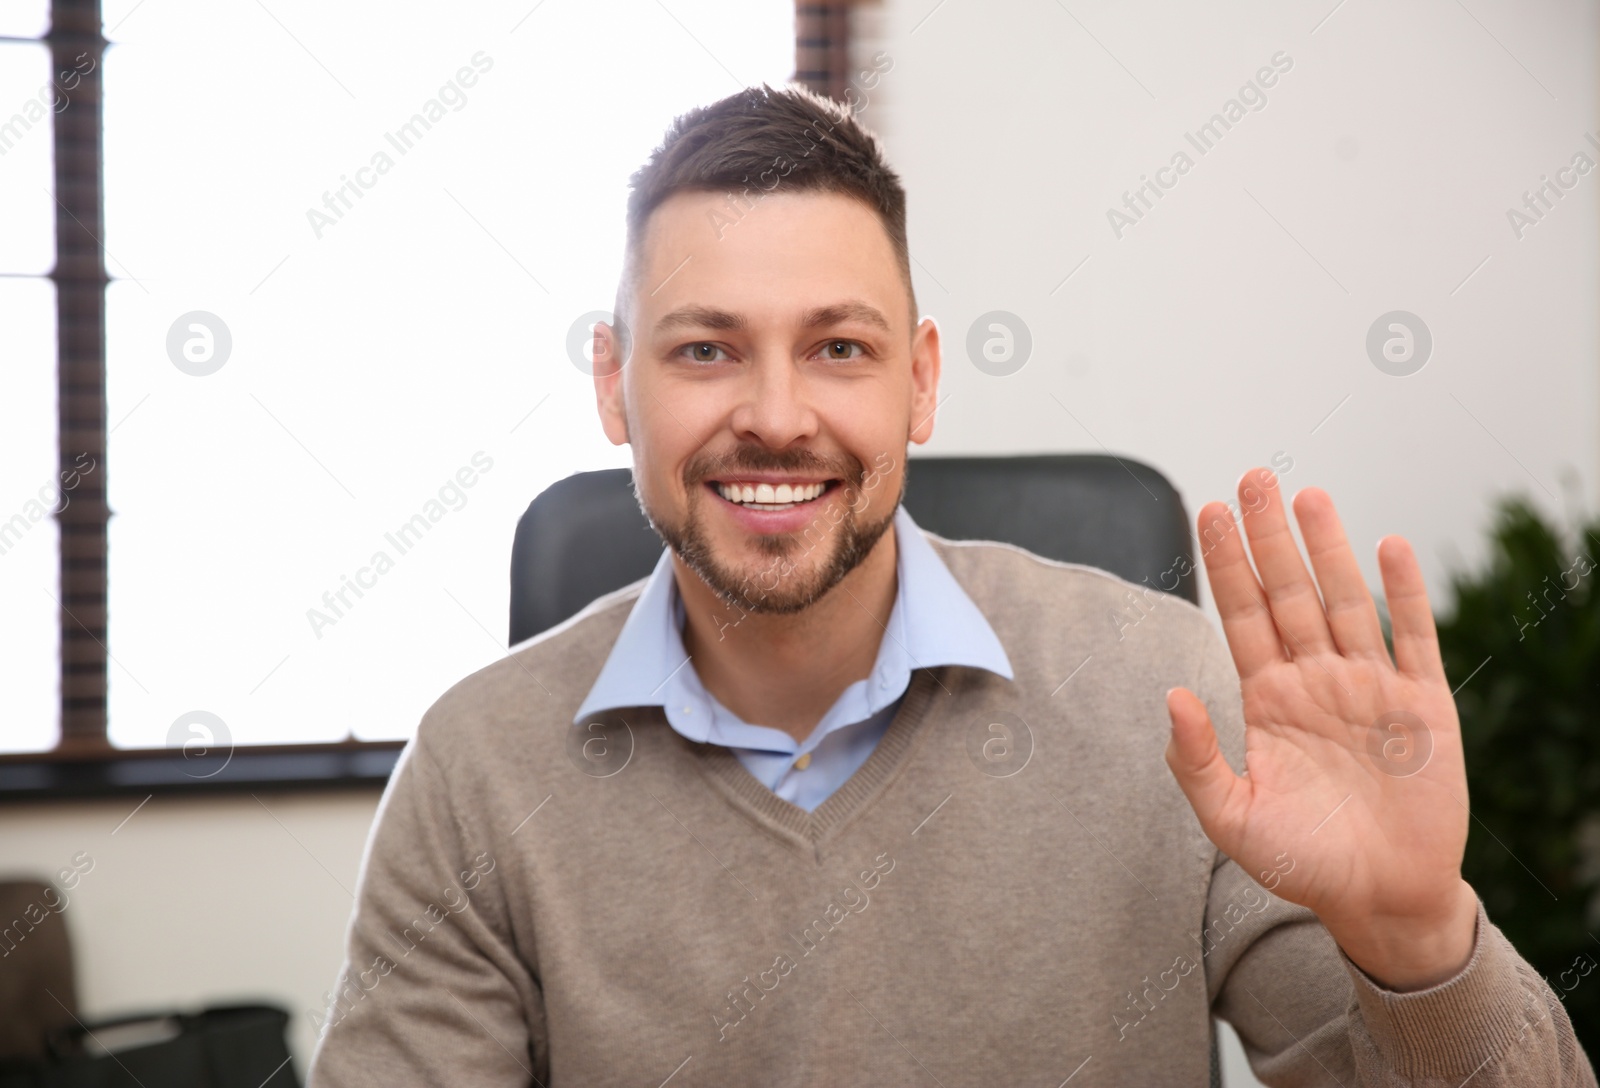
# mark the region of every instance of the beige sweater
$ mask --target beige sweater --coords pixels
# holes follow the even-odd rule
[[[1201,611],[1174,596],[1140,594],[1146,618],[1128,625],[1131,584],[1092,568],[1047,562],[1011,547],[930,540],[1005,644],[1016,681],[957,666],[917,671],[896,720],[864,766],[812,814],[779,799],[749,775],[728,750],[685,740],[653,708],[619,713],[587,730],[569,725],[641,587],[629,587],[450,689],[428,710],[386,790],[365,856],[344,968],[330,997],[309,1088],[732,1085],[1205,1085],[1211,1013],[1232,1022],[1259,1077],[1271,1085],[1596,1085],[1559,1000],[1481,912],[1475,956],[1459,976],[1428,991],[1398,995],[1376,987],[1348,961],[1310,912],[1276,899],[1208,842],[1162,759],[1169,729],[1164,691],[1187,685],[1208,704],[1232,764],[1242,767],[1240,686],[1225,644]]]

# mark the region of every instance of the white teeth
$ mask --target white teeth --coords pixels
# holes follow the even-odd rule
[[[813,500],[822,494],[827,485],[820,483],[797,485],[786,484],[772,485],[763,483],[755,485],[719,484],[717,489],[724,499],[735,503],[754,504],[766,507],[781,507]]]

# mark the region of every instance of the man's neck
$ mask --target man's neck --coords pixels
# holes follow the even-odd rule
[[[802,612],[787,615],[747,613],[734,624],[728,622],[730,610],[694,572],[673,556],[676,585],[685,605],[684,646],[702,684],[719,702],[747,723],[779,729],[804,742],[847,686],[871,675],[898,589],[896,530],[892,527],[879,540],[867,557],[827,594]]]

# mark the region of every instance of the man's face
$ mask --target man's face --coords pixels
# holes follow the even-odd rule
[[[891,523],[903,483],[906,445],[930,437],[939,367],[938,334],[932,320],[911,328],[908,296],[891,243],[874,210],[856,199],[832,193],[784,192],[780,187],[740,215],[722,193],[679,192],[659,205],[646,225],[631,295],[631,354],[621,371],[595,377],[602,419],[611,440],[633,444],[635,486],[647,516],[683,561],[722,598],[750,612],[795,612],[823,596],[871,552]],[[611,329],[597,327],[596,357],[620,358]]]

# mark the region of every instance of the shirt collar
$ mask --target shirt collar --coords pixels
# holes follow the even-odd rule
[[[894,607],[872,675],[942,665],[960,665],[985,669],[1010,680],[1014,677],[1009,659],[988,621],[957,581],[902,505],[894,515],[897,549],[898,590]],[[577,723],[599,711],[622,707],[667,706],[667,694],[688,664],[677,619],[678,601],[672,553],[665,548],[573,721]]]

